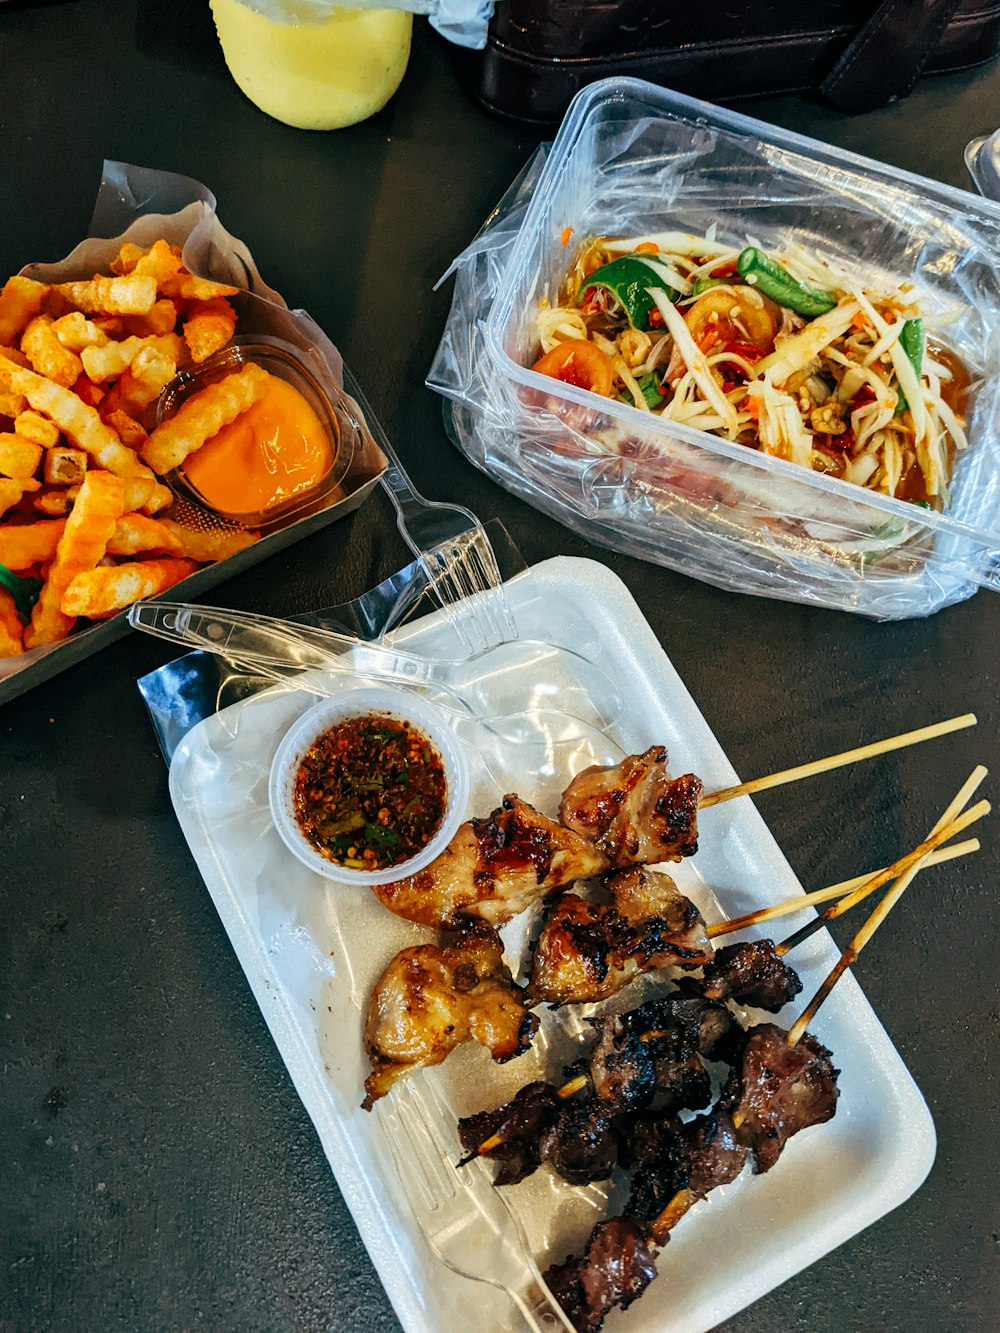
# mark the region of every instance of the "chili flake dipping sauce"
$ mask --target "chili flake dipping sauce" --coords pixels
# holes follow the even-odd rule
[[[416,855],[436,833],[445,812],[447,784],[442,756],[424,734],[410,724],[385,714],[374,713],[342,721],[316,738],[303,757],[295,781],[293,804],[298,825],[311,844],[327,859],[351,869],[373,871],[396,865]]]

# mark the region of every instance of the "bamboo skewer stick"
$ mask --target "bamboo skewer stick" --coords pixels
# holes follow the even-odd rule
[[[841,976],[853,964],[927,860],[927,853],[918,856],[919,848],[902,861],[908,862],[894,885],[862,925],[809,1003],[789,1030],[786,1040],[789,1045],[795,1045],[805,1033],[809,1025]],[[982,781],[985,771],[977,768],[938,821],[932,834],[921,846],[926,848],[936,840],[945,840],[985,815],[991,809],[988,801],[981,801],[961,815],[951,818],[965,804]]]
[[[709,925],[707,929],[708,936],[713,939],[776,918],[795,913],[842,896],[870,881],[878,872],[870,872],[827,887],[794,897],[745,915]],[[959,843],[939,848],[928,856],[925,866],[937,865],[978,851],[980,847],[978,839],[973,838]]]
[[[966,828],[989,812],[990,806],[986,801],[979,802],[975,807],[954,819],[947,818],[960,810],[985,777],[987,769],[978,765],[945,813],[934,826],[930,835],[912,852],[877,874],[794,933],[777,946],[776,952],[781,957],[832,920],[844,914],[864,898],[893,879],[908,871],[913,864],[925,865],[927,849],[934,850],[943,842],[949,841]]]
[[[700,802],[700,808],[706,808],[735,798],[789,783],[895,750],[933,739],[976,724],[976,715],[969,713],[844,752],[704,795]]]

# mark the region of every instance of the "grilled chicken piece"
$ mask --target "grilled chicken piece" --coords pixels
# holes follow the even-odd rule
[[[453,924],[458,914],[480,918],[495,926],[502,925],[538,899],[578,879],[596,875],[608,869],[608,857],[584,837],[557,824],[514,795],[508,795],[490,817],[464,823],[444,852],[426,868],[405,878],[373,888],[387,909],[412,921],[436,927]]]
[[[709,961],[713,953],[704,922],[693,903],[679,892],[669,875],[640,866],[607,876],[605,883],[613,898],[609,904],[589,903],[573,893],[563,894],[552,907],[535,949],[528,991],[533,1001],[557,1004],[594,1002],[610,998],[641,972],[676,965],[699,966]]]
[[[567,827],[592,840],[607,855],[612,867],[680,860],[697,852],[697,812],[702,792],[701,780],[690,773],[671,780],[667,771],[667,750],[655,745],[642,754],[628,756],[616,766],[588,768],[574,778],[564,792],[560,808],[560,821]]]
[[[538,1019],[528,1011],[523,992],[513,981],[502,959],[502,945],[495,931],[483,923],[469,923],[450,946],[443,948],[430,944],[407,948],[396,955],[376,985],[369,1004],[364,1041],[374,1072],[365,1080],[366,1096],[362,1106],[368,1110],[399,1078],[416,1069],[441,1063],[454,1048],[471,1038],[488,1048],[500,1064],[526,1051],[538,1026]]]

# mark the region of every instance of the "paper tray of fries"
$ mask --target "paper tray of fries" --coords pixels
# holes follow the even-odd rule
[[[177,586],[179,597],[197,597],[212,586],[358,507],[387,465],[360,410],[343,388],[343,363],[336,348],[304,310],[293,311],[261,278],[246,246],[227,232],[215,214],[215,199],[204,186],[187,178],[121,163],[106,162],[88,237],[59,263],[30,263],[0,292],[0,704],[129,632],[123,609],[132,601]],[[251,340],[277,348],[319,387],[336,421],[340,468],[301,504],[258,526],[236,522],[190,500],[149,440],[158,434],[157,400],[182,370],[203,366],[235,344]],[[198,446],[221,416],[215,403],[202,414]]]

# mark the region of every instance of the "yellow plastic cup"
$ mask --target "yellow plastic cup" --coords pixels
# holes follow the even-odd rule
[[[251,101],[269,116],[300,129],[329,130],[355,124],[382,109],[399,87],[409,59],[413,14],[399,10],[335,9],[323,19],[279,21],[251,9],[241,0],[210,0],[223,55],[235,82]]]

